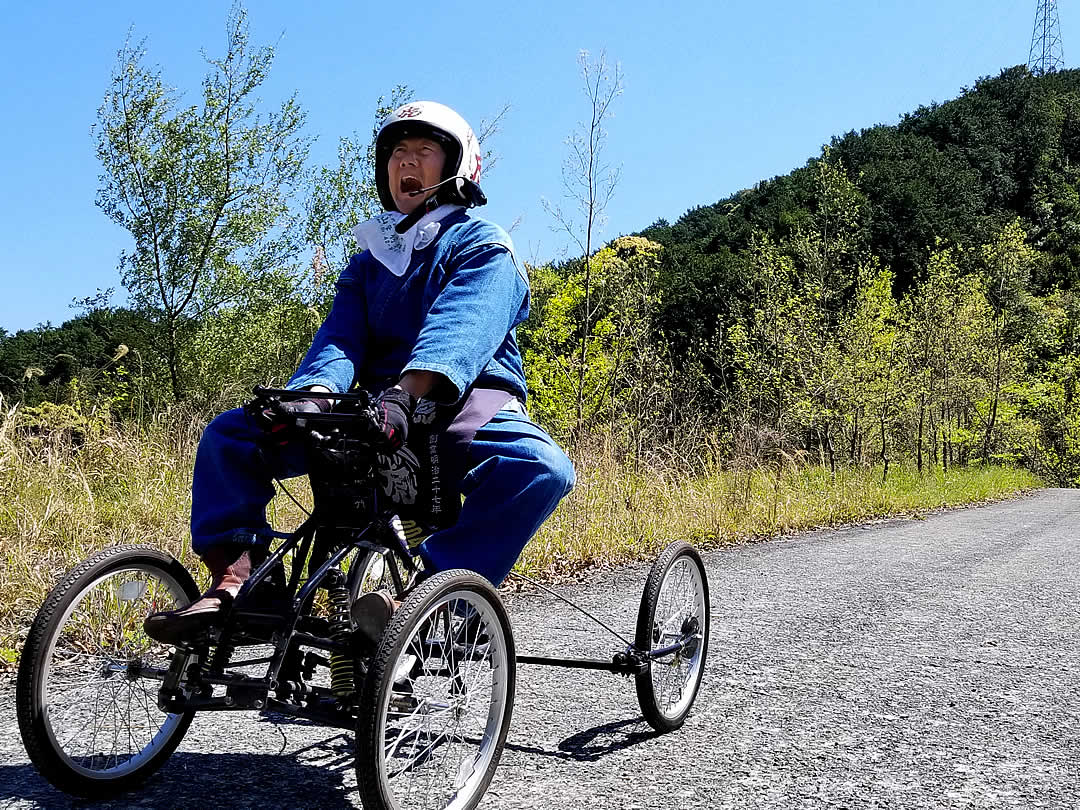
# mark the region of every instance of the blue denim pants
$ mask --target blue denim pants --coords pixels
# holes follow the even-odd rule
[[[431,534],[420,547],[420,555],[430,571],[465,568],[478,572],[497,585],[507,576],[526,544],[575,483],[571,461],[545,432],[521,413],[500,410],[492,420],[479,429],[468,451],[471,468],[462,481],[463,506],[455,525]],[[275,493],[272,479],[293,477],[306,473],[301,448],[287,445],[272,458],[260,454],[255,443],[262,430],[239,408],[217,416],[205,430],[198,448],[193,478],[191,527],[193,551],[202,556],[211,546],[227,543],[265,546],[269,539],[265,508]]]

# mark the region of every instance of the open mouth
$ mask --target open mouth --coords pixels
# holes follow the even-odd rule
[[[400,188],[403,193],[412,194],[420,192],[423,187],[421,182],[417,177],[407,176],[400,179]]]

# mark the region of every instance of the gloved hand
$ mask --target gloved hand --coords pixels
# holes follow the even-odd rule
[[[279,446],[288,444],[292,427],[294,423],[292,419],[286,419],[285,415],[294,417],[304,414],[323,413],[330,412],[332,405],[331,401],[323,397],[313,396],[286,401],[281,401],[276,412],[264,412],[270,421],[269,432],[277,437]]]
[[[407,439],[408,429],[417,401],[410,393],[400,388],[394,387],[385,390],[377,396],[373,404],[377,423],[389,450],[395,451],[401,448]]]
[[[266,408],[260,408],[256,400],[244,406],[244,410],[255,417],[257,421],[263,429],[272,434],[278,434],[292,426],[293,420],[287,416],[296,416],[307,413],[325,413],[330,411],[332,407],[332,401],[323,397],[314,395],[291,400],[278,402],[276,409]],[[287,436],[282,433],[280,444],[287,444]]]
[[[315,396],[310,396],[293,400],[280,402],[279,407],[280,412],[292,415],[297,415],[305,413],[328,413],[331,409],[331,401],[325,397]]]

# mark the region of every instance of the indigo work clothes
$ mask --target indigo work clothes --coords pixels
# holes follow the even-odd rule
[[[395,383],[405,371],[433,371],[447,381],[428,398],[449,403],[458,402],[471,386],[504,389],[524,404],[528,393],[514,329],[528,316],[528,281],[513,255],[510,237],[498,226],[459,210],[445,217],[438,240],[415,253],[403,277],[393,275],[366,251],[353,257],[338,281],[332,309],[288,387],[296,390],[319,384],[335,392],[346,392],[354,383],[374,394]],[[457,523],[426,538],[418,551],[432,570],[460,567],[475,570],[496,583],[505,578],[527,542],[575,482],[570,461],[545,432],[522,414],[504,409],[478,431],[468,450],[468,470],[460,483],[464,502]],[[303,451],[297,446],[286,446],[272,459],[264,459],[255,446],[261,429],[239,409],[220,414],[207,428],[199,445],[194,472],[191,525],[193,548],[198,555],[221,542],[263,546],[269,539],[265,508],[274,494],[272,479],[304,474]]]
[[[465,568],[478,572],[497,585],[507,576],[528,541],[574,484],[574,471],[568,458],[546,433],[521,413],[503,410],[477,432],[467,454],[471,467],[461,483],[464,500],[458,521],[450,528],[433,533],[420,545],[419,552],[429,570]],[[225,543],[259,546],[270,542],[264,509],[274,494],[272,479],[298,476],[305,472],[303,454],[297,442],[260,456],[254,443],[264,432],[241,408],[220,414],[208,426],[198,447],[194,474],[191,525],[194,551],[201,555],[214,545]]]
[[[524,402],[528,394],[514,328],[528,316],[528,280],[514,258],[510,237],[498,226],[459,211],[452,212],[442,221],[443,231],[435,243],[415,252],[408,270],[401,278],[393,275],[366,251],[353,257],[338,281],[332,311],[316,335],[312,345],[288,386],[294,390],[320,384],[337,393],[348,391],[354,381],[373,395],[393,384],[407,371],[423,370],[441,373],[449,382],[449,388],[428,395],[437,401],[456,402],[470,385],[507,389]]]
[[[576,482],[570,460],[547,434],[524,415],[503,410],[478,431],[469,449],[469,459],[474,465],[462,481],[463,504],[457,523],[444,530],[435,532],[420,545],[420,554],[429,570],[472,569],[498,585],[507,576],[527,543]]]

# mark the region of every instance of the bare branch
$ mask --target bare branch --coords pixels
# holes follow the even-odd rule
[[[506,230],[507,234],[512,234],[514,230],[518,227],[524,222],[525,218],[525,214],[518,214]]]
[[[578,230],[571,226],[567,218],[557,208],[554,216],[563,229],[573,237],[582,250],[585,267],[585,288],[584,315],[581,330],[575,435],[580,435],[584,416],[584,395],[588,340],[591,332],[592,310],[591,302],[593,237],[604,221],[604,211],[614,192],[618,175],[599,162],[607,139],[603,124],[611,114],[611,104],[623,91],[621,67],[617,62],[610,71],[605,51],[601,51],[597,60],[592,60],[588,51],[581,50],[578,57],[584,92],[589,104],[589,121],[580,125],[566,140],[570,153],[563,167],[563,182],[568,198],[576,200],[584,221]]]
[[[491,119],[483,118],[476,133],[478,142],[482,146],[501,131],[501,124],[512,108],[510,103],[506,102]],[[495,151],[488,149],[483,154],[483,165],[485,174],[489,176],[498,162],[500,157]]]

